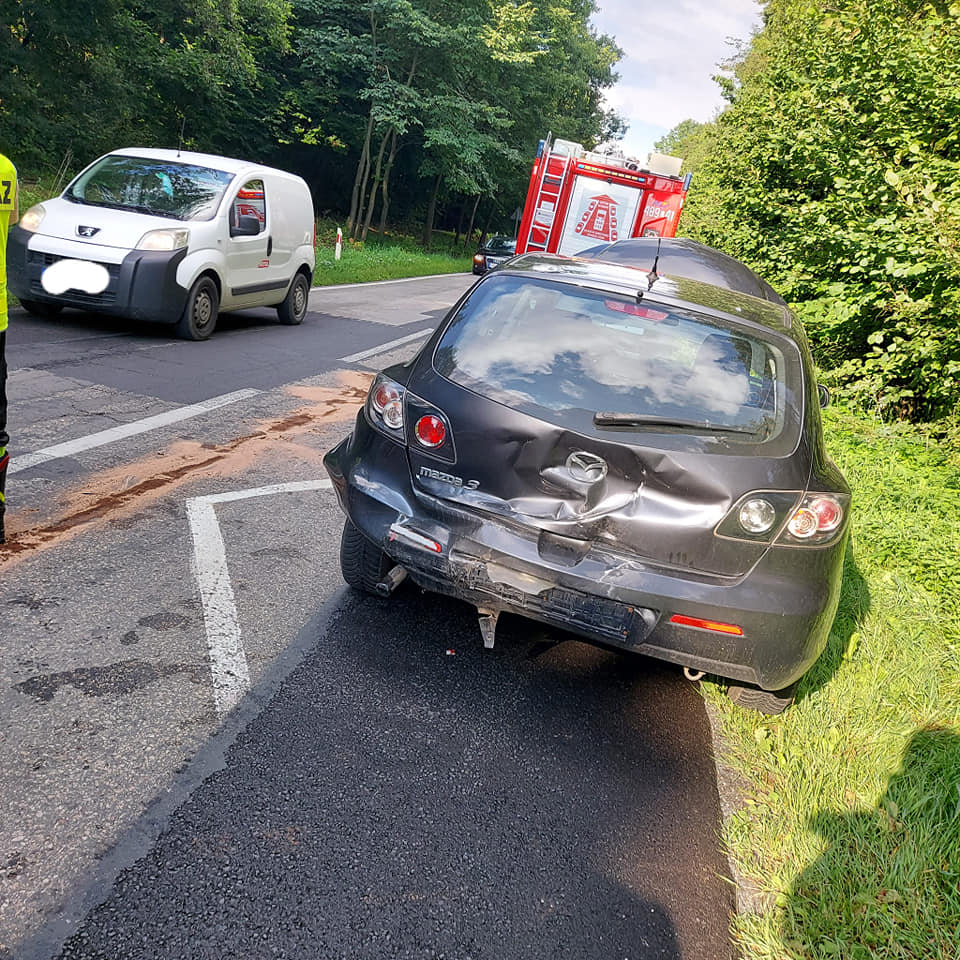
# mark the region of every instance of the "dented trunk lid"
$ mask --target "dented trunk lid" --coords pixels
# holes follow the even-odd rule
[[[744,494],[762,490],[804,491],[811,467],[801,428],[802,377],[795,351],[769,334],[737,330],[740,372],[714,341],[729,338],[722,324],[659,307],[625,312],[630,302],[603,292],[575,290],[554,298],[548,286],[533,287],[507,283],[471,310],[470,297],[431,352],[421,355],[408,378],[408,408],[414,416],[433,408],[445,418],[453,437],[442,457],[407,439],[411,479],[415,490],[521,527],[537,538],[542,555],[575,560],[594,544],[652,564],[729,577],[745,574],[768,548],[766,543],[717,537],[715,528]],[[710,355],[698,372],[698,351]],[[712,378],[705,387],[695,385],[696,376]]]

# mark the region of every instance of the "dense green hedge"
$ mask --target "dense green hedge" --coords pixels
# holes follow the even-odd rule
[[[960,405],[960,22],[960,7],[891,0],[838,0],[827,7],[804,0],[770,0],[763,27],[734,67],[727,89],[730,105],[714,123],[686,128],[681,146],[697,163],[695,183],[684,218],[684,232],[745,259],[779,288],[804,320],[828,378],[864,406],[889,417],[929,420],[952,417]]]

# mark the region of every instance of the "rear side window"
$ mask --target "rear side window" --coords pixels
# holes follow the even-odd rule
[[[266,228],[266,209],[264,184],[262,180],[257,179],[249,181],[242,186],[235,197],[231,213],[231,225],[237,225],[241,216],[255,217],[260,225],[261,234]]]
[[[435,353],[434,366],[441,375],[477,393],[561,425],[588,432],[623,430],[723,434],[731,441],[764,442],[781,434],[794,396],[800,394],[800,364],[791,343],[728,325],[695,313],[558,282],[500,275],[479,286],[454,317]]]

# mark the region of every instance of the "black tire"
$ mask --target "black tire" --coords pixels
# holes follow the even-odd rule
[[[219,303],[219,297],[216,285],[209,276],[202,276],[195,282],[188,295],[184,310],[176,326],[177,335],[184,339],[199,341],[207,339],[213,332],[216,326]]]
[[[727,691],[728,698],[739,707],[770,715],[780,715],[794,703],[798,682],[796,681],[787,687],[777,691],[769,691],[753,686],[734,684],[729,685]]]
[[[40,317],[51,317],[60,313],[64,306],[61,304],[25,299],[20,300],[21,305],[26,311],[32,315]]]
[[[302,323],[306,315],[309,303],[310,284],[308,278],[302,273],[297,273],[285,298],[277,308],[278,316],[281,323],[288,325],[298,325]]]
[[[348,518],[344,524],[341,540],[340,557],[341,572],[346,583],[353,588],[366,593],[377,595],[376,586],[386,575],[394,565],[393,561],[382,551],[364,537]]]

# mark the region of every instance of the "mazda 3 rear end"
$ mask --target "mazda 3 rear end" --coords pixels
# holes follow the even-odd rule
[[[406,576],[424,588],[466,600],[478,608],[483,639],[492,647],[498,614],[507,611],[565,628],[582,636],[729,679],[745,704],[774,711],[790,702],[794,683],[818,657],[826,641],[837,605],[849,511],[849,487],[823,451],[817,389],[804,335],[783,305],[692,280],[545,255],[526,255],[483,279],[456,305],[415,359],[377,375],[352,433],[324,459],[346,515],[340,564],[349,585],[385,595]]]

